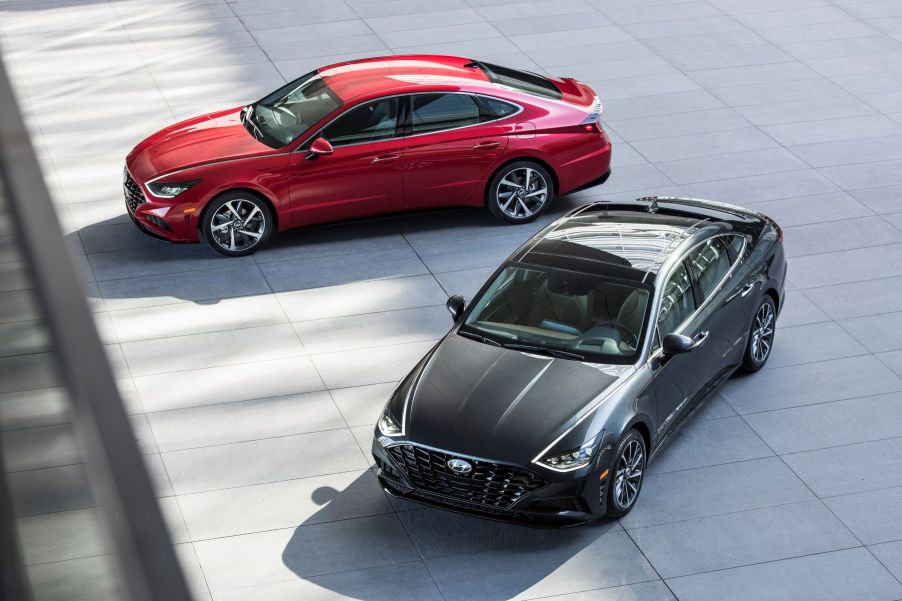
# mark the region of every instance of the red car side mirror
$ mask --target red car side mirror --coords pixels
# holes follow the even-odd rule
[[[308,149],[308,152],[305,158],[308,160],[314,159],[321,155],[329,155],[333,153],[333,147],[324,137],[318,137],[313,141]]]

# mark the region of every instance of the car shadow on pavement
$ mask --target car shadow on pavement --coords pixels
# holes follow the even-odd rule
[[[395,498],[386,499],[382,514],[355,516],[355,508],[374,507],[374,497],[384,495],[372,471],[368,470],[342,492],[328,486],[314,490],[311,497],[322,508],[296,528],[282,554],[283,564],[302,579],[293,593],[316,599],[338,593],[342,598],[391,601],[463,598],[484,600],[513,598],[526,591],[540,595],[542,590],[583,590],[626,583],[631,575],[622,573],[622,560],[605,565],[606,556],[621,557],[635,548],[617,522],[607,519],[577,528],[540,528],[497,522],[436,509]]]

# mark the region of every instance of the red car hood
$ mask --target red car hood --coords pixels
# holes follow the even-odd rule
[[[195,117],[160,130],[139,143],[128,155],[126,163],[133,177],[143,182],[166,173],[212,162],[270,154],[278,151],[256,140],[240,123],[240,107]]]

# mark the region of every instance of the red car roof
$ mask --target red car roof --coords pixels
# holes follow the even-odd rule
[[[364,59],[338,63],[321,68],[318,72],[333,92],[346,101],[361,95],[419,86],[490,84],[486,74],[477,67],[465,67],[473,61],[467,58],[436,55],[399,55]]]

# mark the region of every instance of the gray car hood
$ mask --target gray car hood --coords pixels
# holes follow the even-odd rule
[[[575,417],[608,391],[618,379],[634,371],[632,366],[595,364],[530,354],[498,347],[469,339],[452,332],[438,346],[422,367],[407,404],[406,435],[411,441],[464,455],[527,464],[573,422]]]

